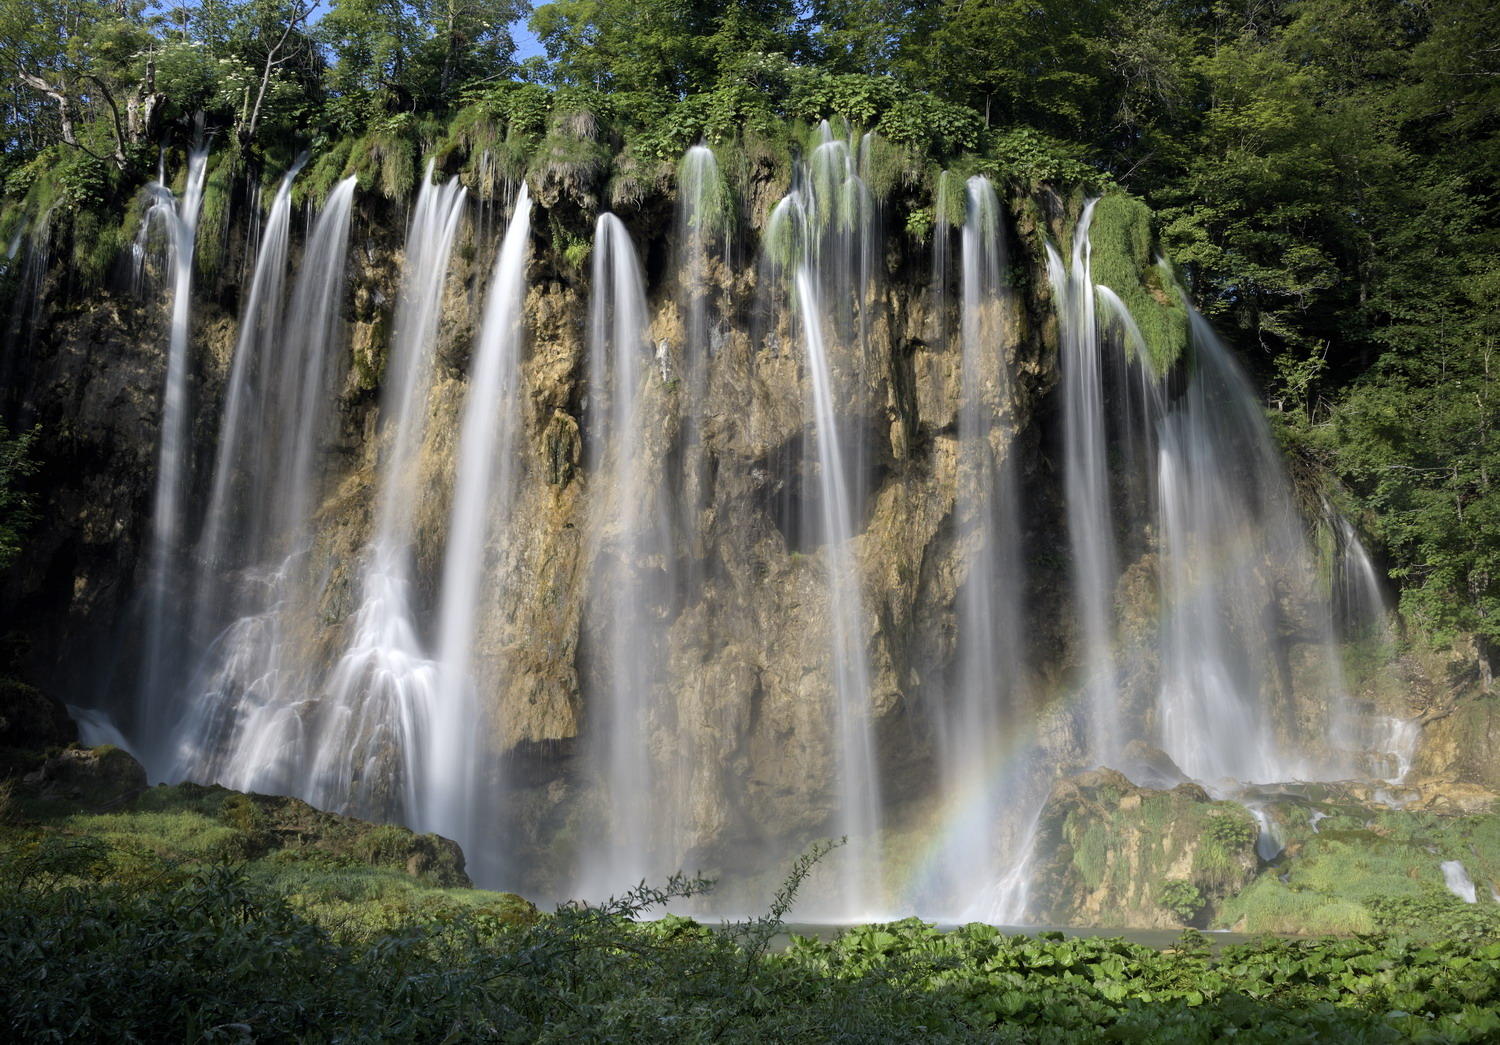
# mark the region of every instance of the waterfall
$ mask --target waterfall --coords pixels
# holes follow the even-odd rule
[[[279,793],[302,790],[307,744],[303,707],[314,666],[302,663],[290,634],[310,595],[305,589],[312,509],[319,479],[314,464],[327,445],[330,408],[335,394],[354,178],[335,186],[310,233],[287,306],[264,301],[273,292],[259,285],[259,273],[274,263],[263,247],[246,317],[261,316],[259,326],[246,319],[233,361],[215,477],[199,559],[206,578],[199,582],[195,613],[205,623],[229,622],[207,648],[192,686],[174,754],[174,777],[218,782],[239,790]],[[284,182],[265,229],[269,239],[287,212]],[[278,326],[269,326],[272,313],[281,317]]]
[[[643,274],[626,226],[614,215],[606,212],[597,221],[593,250],[586,441],[588,474],[600,493],[591,523],[592,605],[600,615],[602,640],[597,655],[604,692],[592,710],[597,717],[590,725],[590,756],[607,823],[581,856],[580,890],[591,897],[616,892],[665,869],[654,866],[655,840],[673,826],[660,823],[655,801],[658,787],[651,750],[660,664],[662,595],[672,590],[671,563],[661,531],[667,522],[658,475],[648,468],[648,419],[642,407],[648,383],[654,382]]]
[[[1387,604],[1379,574],[1368,551],[1352,523],[1329,506],[1325,506],[1325,512],[1331,516],[1335,531],[1333,595],[1334,612],[1342,636],[1350,640],[1372,641],[1379,646],[1391,642],[1390,610]]]
[[[1070,269],[1049,245],[1048,264],[1059,316],[1064,390],[1065,492],[1084,662],[1090,758],[1107,762],[1142,724],[1123,719],[1127,701],[1119,686],[1115,592],[1119,567],[1113,520],[1119,515],[1154,526],[1160,606],[1155,661],[1160,678],[1152,713],[1160,745],[1187,774],[1200,781],[1272,781],[1338,773],[1342,767],[1326,752],[1299,749],[1289,709],[1294,666],[1293,641],[1311,650],[1301,683],[1318,687],[1329,710],[1325,728],[1339,730],[1344,700],[1327,601],[1315,586],[1317,571],[1266,421],[1253,391],[1207,323],[1189,308],[1190,356],[1179,373],[1154,373],[1140,328],[1114,288],[1092,283],[1089,235],[1094,200],[1078,219]],[[1113,398],[1106,396],[1106,375],[1116,381]]]
[[[182,499],[188,466],[191,297],[197,226],[207,165],[207,149],[197,149],[190,154],[185,190],[180,199],[159,181],[151,185],[154,201],[141,228],[143,238],[156,224],[165,228],[172,274],[172,300],[155,489],[150,525],[139,714],[135,732],[141,738],[139,748],[150,764],[161,762],[160,744],[170,731],[170,673],[167,668],[168,648],[175,622],[167,601],[178,569],[183,518]]]
[[[252,216],[239,328],[221,402],[195,425],[187,414],[192,226],[203,188],[204,155],[194,154],[181,200],[159,185],[137,256],[165,229],[174,297],[156,510],[142,571],[148,617],[139,723],[154,773],[300,797],[324,807],[455,837],[485,884],[598,898],[701,864],[724,869],[741,904],[786,848],[821,835],[847,837],[806,898],[818,918],[871,919],[900,904],[928,915],[1023,923],[1051,858],[1043,804],[1056,775],[1117,759],[1131,740],[1152,744],[1213,791],[1342,772],[1336,733],[1345,704],[1329,596],[1344,623],[1382,616],[1374,568],[1350,525],[1328,509],[1342,564],[1332,586],[1315,568],[1298,504],[1251,386],[1201,316],[1173,310],[1184,355],[1166,363],[1139,290],[1165,301],[1156,269],[1118,287],[1115,211],[1087,202],[1069,247],[1045,252],[1059,334],[1058,387],[1011,278],[1005,207],[988,178],[939,178],[930,311],[884,285],[885,250],[923,273],[883,235],[875,182],[888,158],[872,136],[838,134],[819,125],[766,223],[761,269],[734,270],[729,183],[708,146],[691,147],[680,161],[675,234],[635,240],[619,216],[601,213],[594,228],[584,352],[565,326],[576,301],[572,261],[529,254],[560,221],[519,184],[503,235],[459,241],[459,228],[484,229],[459,181],[434,182],[431,164],[411,205],[391,330],[373,312],[389,291],[367,243],[349,295],[354,179],[335,187],[300,248],[290,170]],[[1393,719],[1359,736],[1394,758],[1397,783],[1410,768],[1416,726]],[[189,505],[188,430],[217,430],[201,504]],[[1061,489],[1021,489],[1048,470],[1036,426],[1056,402]],[[352,305],[360,359],[381,360],[378,407],[351,375],[343,321]],[[1052,550],[1024,540],[1052,523],[1068,591],[1034,597]],[[1265,860],[1280,846],[1269,813],[1255,808]],[[1079,701],[1053,700],[1042,682],[1069,674]],[[473,243],[494,244],[494,256],[469,262]]]
[[[947,345],[950,337],[949,296],[949,270],[951,263],[951,233],[950,210],[955,209],[951,198],[956,195],[959,176],[948,170],[943,170],[938,175],[934,193],[935,218],[933,232],[931,279],[931,320],[929,334],[934,345]],[[967,206],[967,191],[965,187],[965,201]]]
[[[969,571],[958,594],[957,678],[939,724],[943,794],[958,810],[949,819],[948,838],[942,860],[942,894],[960,911],[974,900],[974,884],[1002,879],[1000,832],[1015,802],[1014,781],[1006,777],[1007,733],[1023,727],[1009,715],[1021,690],[1024,659],[1020,599],[1024,584],[1019,553],[1019,493],[1010,438],[1014,433],[1010,353],[1016,343],[1010,290],[1006,282],[1007,257],[999,201],[990,181],[974,176],[967,183],[967,213],[961,236],[961,397],[958,416],[958,488],[955,516]]]
[[[850,145],[833,137],[826,122],[808,162],[799,168],[793,190],[774,209],[767,232],[780,267],[790,272],[792,301],[805,352],[806,410],[816,442],[818,532],[829,591],[831,722],[836,755],[837,831],[847,839],[846,850],[838,856],[842,876],[839,917],[868,917],[884,901],[879,844],[882,802],[872,720],[872,695],[859,562],[854,540],[863,501],[865,440],[851,430],[846,415],[862,416],[868,398],[863,385],[873,288],[876,233],[873,204]]]
[[[1477,904],[1477,891],[1476,886],[1463,864],[1455,859],[1440,863],[1447,889],[1454,895],[1468,904]]]
[[[459,438],[457,470],[444,564],[437,647],[439,655],[438,687],[422,761],[420,826],[466,843],[472,865],[482,861],[467,840],[478,837],[474,817],[475,787],[480,783],[485,719],[476,689],[480,678],[493,685],[493,674],[474,670],[481,583],[492,574],[497,556],[495,545],[507,532],[516,476],[521,402],[520,372],[527,263],[529,259],[531,200],[524,184],[515,202],[513,216],[498,251],[470,373]]]
[[[1264,806],[1258,803],[1249,803],[1244,806],[1251,814],[1258,826],[1255,847],[1258,859],[1267,862],[1274,861],[1285,848],[1280,838],[1277,826],[1267,812]]]
[[[1307,612],[1301,639],[1315,650],[1324,676],[1317,679],[1334,714],[1342,701],[1327,605],[1316,586],[1317,573],[1266,421],[1250,386],[1204,320],[1191,313],[1193,368],[1186,389],[1159,421],[1158,500],[1163,611],[1161,646],[1162,680],[1158,708],[1162,747],[1187,774],[1200,780],[1274,781],[1327,773],[1295,745],[1296,728],[1288,713],[1291,683],[1287,635],[1294,631],[1283,606],[1290,597]]]
[[[0,266],[0,275],[9,273],[19,253],[21,258],[5,327],[5,344],[0,350],[0,417],[14,429],[23,419],[24,389],[17,384],[17,376],[23,369],[34,343],[42,315],[46,275],[52,263],[51,241],[53,216],[61,205],[60,201],[51,204],[28,224],[22,223],[7,246],[4,261]]]
[[[1060,362],[1064,407],[1064,485],[1074,593],[1080,618],[1084,683],[1088,714],[1087,746],[1090,759],[1107,763],[1125,743],[1121,733],[1113,618],[1116,554],[1110,499],[1101,341],[1095,315],[1095,293],[1091,273],[1090,224],[1095,200],[1086,204],[1074,232],[1071,267],[1065,269],[1059,253],[1047,245],[1047,265],[1059,318]]]
[[[1374,725],[1376,734],[1370,747],[1373,752],[1386,755],[1390,760],[1389,765],[1394,772],[1384,779],[1386,783],[1397,785],[1403,784],[1411,770],[1421,738],[1422,725],[1419,719],[1404,719],[1396,717],[1382,717],[1375,720]]]
[[[430,770],[422,764],[437,691],[438,666],[423,653],[411,606],[410,575],[415,507],[423,495],[419,467],[444,289],[457,228],[464,212],[466,192],[456,178],[441,185],[432,182],[430,163],[413,212],[405,247],[405,263],[381,405],[382,441],[373,535],[362,556],[361,599],[348,648],[333,669],[322,694],[317,741],[306,795],[316,804],[368,816],[416,821],[424,805],[417,792]]]
[[[701,143],[687,150],[679,164],[674,253],[682,328],[680,354],[667,379],[670,400],[676,404],[677,438],[666,464],[673,529],[671,555],[681,564],[672,594],[677,610],[668,641],[669,656],[681,656],[696,643],[698,629],[725,619],[726,613],[707,598],[716,519],[714,438],[733,422],[721,415],[711,418],[708,413],[715,369],[722,375],[733,365],[723,355],[733,283],[732,200],[714,151]],[[696,672],[686,678],[673,679],[673,741],[663,752],[662,816],[672,837],[663,840],[668,853],[679,863],[705,833],[713,830],[710,796],[723,793],[720,747],[714,743],[719,717],[712,680]]]
[[[280,376],[282,361],[274,357],[283,343],[283,292],[290,244],[291,190],[296,168],[283,177],[262,232],[248,295],[241,313],[238,335],[226,390],[211,489],[198,548],[198,578],[195,590],[196,627],[214,621],[204,613],[218,610],[215,587],[227,569],[262,560],[264,534],[254,525],[258,499],[268,494],[265,471],[281,464],[267,451],[291,412],[291,404],[279,403],[273,384]],[[235,561],[226,561],[226,553],[232,548]]]

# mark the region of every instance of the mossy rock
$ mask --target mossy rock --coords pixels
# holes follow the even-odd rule
[[[463,854],[457,843],[433,834],[419,834],[397,824],[377,824],[321,811],[298,799],[278,796],[248,795],[183,783],[172,789],[186,800],[201,800],[208,795],[218,799],[218,820],[241,834],[250,855],[288,853],[301,855],[304,859],[344,867],[364,866],[397,871],[438,887],[470,887]]]
[[[14,678],[0,676],[0,748],[31,750],[65,746],[77,741],[77,728],[61,703],[39,690]]]
[[[148,783],[145,768],[127,752],[110,744],[94,748],[69,748],[45,759],[41,766],[23,778],[22,787],[26,796],[50,802],[74,803],[85,808],[98,808],[120,804],[147,789]]]
[[[1169,790],[1141,789],[1116,770],[1099,769],[1057,782],[1042,812],[1035,844],[1039,859],[1033,874],[1031,917],[1046,924],[1136,927],[1175,927],[1187,921],[1204,924],[1220,902],[1238,892],[1253,879],[1259,865],[1255,850],[1258,828],[1248,812],[1236,803],[1211,800],[1201,787],[1187,782]],[[1182,898],[1190,892],[1201,901],[1186,920]]]
[[[1127,344],[1127,351],[1145,351],[1146,362],[1156,374],[1165,372],[1186,356],[1189,343],[1189,321],[1174,277],[1166,266],[1159,263],[1151,209],[1142,201],[1116,192],[1099,199],[1094,207],[1089,232],[1092,277],[1095,283],[1109,288],[1124,304],[1140,333],[1143,345]]]
[[[470,888],[463,852],[456,842],[433,834],[419,834],[399,825],[373,823],[318,810],[296,798],[236,793],[220,787],[187,783],[147,788],[144,770],[126,752],[107,747],[64,751],[26,778],[21,812],[45,827],[63,825],[69,833],[101,835],[114,843],[142,846],[167,859],[191,862],[240,862],[258,860],[327,871],[369,869],[393,872],[431,887]]]

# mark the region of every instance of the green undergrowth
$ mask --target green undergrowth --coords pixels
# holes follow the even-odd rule
[[[661,910],[710,886],[681,876],[601,904],[566,904],[545,915],[512,895],[453,887],[443,871],[413,866],[423,836],[316,813],[301,803],[190,786],[151,789],[120,809],[96,813],[23,799],[6,804],[0,837],[0,1017],[12,1040],[585,1041],[1253,1041],[1484,1041],[1500,1032],[1500,945],[1479,933],[1428,943],[1384,935],[1318,940],[1267,940],[1212,949],[1192,930],[1166,950],[1105,938],[1011,935],[981,924],[946,931],[917,920],[856,927],[828,940],[794,937],[785,949],[771,946],[825,846],[801,857],[761,918],[712,929]]]
[[[981,924],[946,932],[916,920],[854,928],[829,941],[796,937],[784,952],[769,947],[796,885],[761,919],[713,931],[683,917],[635,920],[703,886],[680,878],[598,906],[567,904],[551,915],[517,917],[459,900],[414,905],[353,930],[317,917],[247,870],[223,863],[176,869],[138,857],[132,864],[99,838],[58,836],[7,849],[0,871],[10,901],[0,913],[0,1017],[18,1042],[69,1036],[94,1040],[685,1041],[1216,1041],[1483,1041],[1500,1031],[1500,944],[1419,946],[1390,938],[1260,942],[1212,950],[1191,931],[1174,947],[1161,951],[1115,939],[1009,936]]]

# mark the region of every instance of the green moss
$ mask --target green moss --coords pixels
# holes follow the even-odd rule
[[[607,193],[610,206],[615,209],[641,207],[650,196],[664,193],[671,181],[673,167],[670,163],[647,154],[628,144],[614,157]]]
[[[1307,827],[1304,807],[1271,810],[1286,828],[1287,851],[1274,868],[1224,904],[1216,920],[1223,926],[1254,932],[1365,932],[1381,928],[1440,935],[1462,914],[1473,933],[1479,933],[1495,914],[1495,926],[1500,929],[1500,907],[1489,901],[1489,886],[1500,878],[1500,816],[1447,816],[1396,809],[1365,814],[1347,809],[1322,818],[1317,833]],[[1477,883],[1480,903],[1465,905],[1446,889],[1439,864],[1446,860],[1460,860]]]
[[[579,200],[597,205],[595,190],[611,166],[612,154],[608,146],[595,140],[557,131],[548,135],[539,147],[527,173],[527,179],[534,185],[557,185]]]
[[[1091,820],[1073,846],[1073,861],[1086,885],[1091,889],[1096,889],[1103,884],[1108,863],[1109,847],[1109,833],[1100,821]]]
[[[711,164],[694,161],[686,153],[678,165],[676,180],[679,197],[694,200],[689,219],[694,229],[704,236],[721,236],[729,232],[735,224],[736,201],[717,156]]]
[[[466,186],[480,198],[495,199],[523,178],[536,140],[507,116],[507,106],[504,99],[487,99],[461,108],[440,132],[433,149],[433,156],[438,165],[449,169],[458,160],[458,174]]]
[[[394,122],[390,125],[372,130],[351,145],[347,162],[340,178],[355,175],[362,190],[376,189],[387,199],[397,201],[407,198],[417,184],[417,147],[408,127],[403,122]]]
[[[1112,290],[1121,300],[1139,329],[1149,365],[1158,373],[1168,369],[1186,354],[1189,341],[1187,314],[1179,298],[1175,282],[1156,262],[1151,210],[1141,200],[1117,193],[1101,197],[1094,206],[1089,234],[1094,282]]]
[[[790,272],[803,258],[806,233],[801,215],[792,207],[781,207],[774,211],[766,226],[763,239],[763,250],[772,263],[783,271]]]
[[[234,176],[237,169],[234,155],[227,154],[217,158],[211,158],[204,182],[197,229],[194,259],[197,270],[204,279],[211,282],[220,274],[226,257]]]
[[[455,155],[471,157],[497,147],[503,139],[504,119],[496,110],[496,104],[487,101],[469,105],[459,109],[449,121],[444,134],[434,150],[434,157],[441,165]]]
[[[341,139],[322,151],[314,160],[309,168],[298,178],[293,187],[294,198],[301,202],[322,203],[337,184],[345,178],[354,143],[353,139]]]
[[[863,178],[875,201],[885,200],[901,184],[911,184],[920,178],[921,168],[906,151],[895,146],[879,133],[871,132],[857,140],[858,158]]]
[[[966,218],[966,193],[965,178],[953,171],[945,169],[936,176],[934,188],[934,215],[937,223],[954,229],[961,228]]]

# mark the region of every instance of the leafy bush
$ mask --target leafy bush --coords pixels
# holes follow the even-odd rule
[[[1191,922],[1204,908],[1206,901],[1197,886],[1187,880],[1172,880],[1164,883],[1158,894],[1158,904],[1184,922]]]

